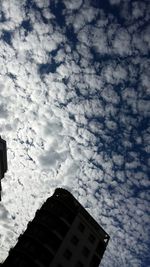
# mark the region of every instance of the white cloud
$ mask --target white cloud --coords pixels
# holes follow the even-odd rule
[[[66,12],[63,13],[66,13],[66,24],[69,25],[73,26],[75,33],[78,33],[87,23],[91,23],[95,18],[98,14],[98,10],[97,9],[90,6],[90,9],[86,1],[84,4],[82,0],[77,0],[79,1],[70,1],[72,2],[65,1],[65,4],[67,8]],[[79,12],[71,13],[67,11],[71,9],[75,10],[78,9],[78,11]],[[80,7],[81,5],[81,9]]]
[[[109,103],[109,102],[115,104],[117,104],[119,101],[119,97],[117,93],[110,84],[109,86],[103,89],[102,94],[101,94],[104,99]],[[106,71],[106,77],[109,77],[107,76],[109,72]],[[110,78],[105,78],[108,79]]]
[[[116,5],[120,4],[121,0],[109,0],[110,2],[110,4],[115,5]]]
[[[34,216],[35,212],[52,193],[57,186],[68,188],[111,235],[111,239],[103,260],[101,266],[140,266],[148,250],[147,240],[148,232],[148,199],[146,191],[149,185],[147,174],[148,167],[147,160],[147,154],[150,150],[149,141],[149,131],[147,127],[149,84],[148,62],[146,56],[149,46],[149,28],[144,26],[144,19],[148,20],[147,4],[133,3],[130,16],[128,1],[111,0],[110,4],[122,7],[120,16],[124,19],[124,25],[113,15],[93,7],[88,1],[64,1],[65,7],[63,11],[65,23],[60,30],[57,14],[53,14],[48,1],[35,0],[37,9],[26,7],[26,2],[11,1],[2,1],[2,10],[5,16],[5,20],[1,22],[0,29],[9,31],[10,43],[1,34],[0,47],[0,61],[1,65],[0,82],[0,135],[7,140],[8,150],[8,162],[9,170],[2,182],[2,201],[0,207],[0,245],[1,249],[0,262],[6,258],[9,248],[14,245],[18,237],[25,229],[27,224]],[[77,41],[71,41],[65,34],[67,27],[73,28]],[[28,20],[32,29],[26,29],[21,26],[24,20]]]
[[[13,22],[13,26],[17,27],[22,21],[25,15],[25,9],[23,7],[25,4],[25,0],[22,1],[20,5],[17,0],[14,0],[14,2],[10,1],[2,1],[1,6],[3,12],[4,12],[5,17],[9,22],[10,20],[12,24]],[[15,13],[15,18],[14,16]]]
[[[138,103],[138,108],[140,113],[144,116],[148,117],[150,113],[149,106],[149,101],[147,100],[139,100]]]
[[[48,8],[49,4],[49,1],[47,0],[42,1],[42,2],[39,0],[35,0],[36,5],[40,8]]]
[[[139,19],[140,17],[144,16],[146,5],[143,0],[143,2],[141,2],[136,1],[132,3],[132,15],[135,19]]]
[[[67,8],[67,9],[76,10],[77,9],[81,6],[83,1],[82,0],[72,1],[74,0],[69,1],[69,2],[65,0],[64,2]]]
[[[131,38],[128,32],[126,31],[128,30],[123,29],[119,28],[121,29],[117,29],[114,39],[112,42],[113,48],[115,54],[119,54],[120,56],[131,55],[131,48],[130,41],[131,43]]]

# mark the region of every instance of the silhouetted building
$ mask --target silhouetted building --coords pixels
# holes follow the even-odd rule
[[[1,199],[1,180],[4,176],[4,175],[7,170],[7,154],[6,141],[4,140],[0,137],[0,201]]]
[[[20,236],[18,242],[14,248],[10,250],[9,255],[2,265],[4,267],[30,267],[28,266],[37,267],[98,267],[103,255],[109,240],[108,234],[98,224],[73,196],[73,195],[64,189],[58,188],[55,192],[43,205],[36,213],[36,215],[32,222],[29,222],[26,230],[23,235]]]

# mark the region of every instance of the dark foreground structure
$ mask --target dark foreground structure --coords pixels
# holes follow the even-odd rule
[[[0,137],[0,202],[1,200],[1,179],[4,178],[4,175],[7,170],[7,154],[6,141],[4,140]]]
[[[9,255],[2,265],[4,267],[27,267],[31,266],[34,267],[98,267],[102,258],[109,240],[109,236],[98,224],[73,196],[71,193],[64,189],[57,188],[54,193],[43,205],[40,210],[37,211],[35,217],[31,223],[30,221],[23,235],[20,236],[18,242],[14,248],[10,250]]]

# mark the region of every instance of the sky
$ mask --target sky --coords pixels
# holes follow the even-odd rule
[[[100,267],[150,267],[149,245],[150,219],[149,191],[150,187],[149,176],[150,131],[149,120],[150,110],[149,106],[150,92],[149,86],[150,82],[149,68],[150,64],[149,54],[150,48],[150,0],[144,0],[138,1],[124,0],[0,0],[0,135],[7,141],[8,165],[8,171],[2,181],[2,200],[0,204],[0,262],[4,261],[8,254],[9,249],[15,245],[18,237],[26,228],[28,222],[32,220],[36,212],[57,187],[62,187],[69,190],[98,222],[111,237]]]

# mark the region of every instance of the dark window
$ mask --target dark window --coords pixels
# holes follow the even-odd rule
[[[88,239],[89,239],[90,242],[93,243],[95,242],[95,238],[93,234],[90,234]]]
[[[44,243],[51,246],[52,249],[56,252],[58,249],[61,243],[61,240],[54,234],[56,233],[51,232],[49,237],[48,234],[46,239],[45,237]]]
[[[64,253],[64,257],[69,260],[71,258],[72,254],[70,250],[66,249],[66,251]]]
[[[49,201],[46,201],[42,207],[42,209],[44,209],[51,213],[56,215],[57,217],[62,218],[68,222],[70,225],[73,221],[75,216],[74,212],[73,212],[61,202],[57,200],[57,196],[54,200],[54,198]]]
[[[98,245],[96,249],[96,252],[102,257],[106,247],[106,245],[103,241],[99,241]]]
[[[84,232],[85,227],[83,223],[79,223],[78,228],[80,231],[80,232]]]
[[[69,228],[61,219],[59,223],[56,227],[56,231],[63,237],[65,236],[68,231]]]
[[[31,236],[24,235],[21,240],[20,243],[19,241],[15,247],[15,249],[21,251],[21,250],[28,255],[28,254],[33,258],[38,260],[46,264],[49,264],[53,257],[53,256],[46,247],[43,246],[42,242],[41,242],[37,239],[36,239]]]
[[[75,266],[76,267],[84,267],[83,263],[79,261],[78,261]]]
[[[49,265],[53,258],[53,256],[49,251],[43,250],[44,251],[40,250],[38,254],[39,256],[38,260],[45,266],[49,266]]]
[[[92,259],[90,263],[90,267],[95,267],[99,266],[100,260],[100,258],[95,255],[92,257]]]
[[[86,247],[84,247],[82,251],[83,255],[86,257],[88,257],[90,252],[90,250]]]
[[[70,224],[72,224],[73,221],[75,216],[69,209],[65,209],[61,212],[60,217],[60,218],[64,219],[66,221]]]
[[[60,264],[58,264],[57,267],[64,267]]]
[[[12,263],[13,263],[14,262],[14,266],[15,266],[22,267],[20,266],[24,267],[28,267],[29,265],[29,261],[28,263],[24,261],[26,260],[23,259],[17,258],[13,260]],[[13,265],[13,264],[12,264],[12,265]]]
[[[41,244],[42,246],[46,244],[46,245],[51,246],[51,248],[55,251],[57,251],[61,243],[61,239],[56,235],[54,231],[50,231],[48,228],[43,226],[44,225],[38,224],[33,224],[26,230],[25,234],[27,237],[29,241],[27,242],[30,242],[30,239],[33,239]],[[60,225],[57,226],[60,228]]]
[[[43,228],[43,223],[46,229],[47,226],[49,228],[47,229],[55,230],[59,232],[61,236],[65,236],[69,228],[64,221],[52,214],[47,214],[45,213],[44,215],[45,210],[44,209],[41,213],[41,214],[40,218],[36,218],[35,217],[34,222],[39,225],[40,224],[42,224],[42,230]],[[35,228],[34,224],[32,228],[34,227]]]
[[[6,260],[6,264],[7,266],[22,267],[27,267],[31,265],[33,266],[31,267],[36,267],[36,264],[31,260],[35,258],[30,257],[30,254],[28,253],[26,253],[22,250],[16,250],[15,246],[12,250],[12,253],[10,253],[11,251],[10,249],[9,256]]]
[[[18,266],[19,267],[28,267],[29,265],[29,263],[21,262],[20,262]]]
[[[79,241],[79,240],[75,235],[71,238],[71,242],[75,245],[77,245]]]

